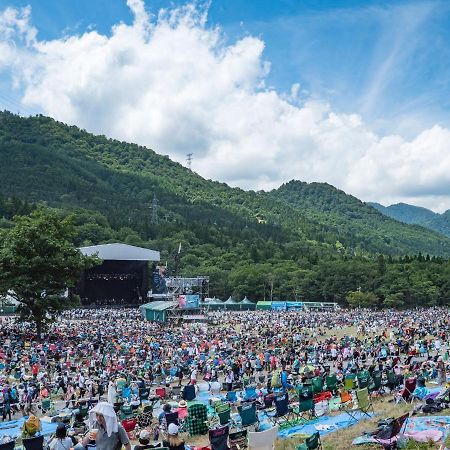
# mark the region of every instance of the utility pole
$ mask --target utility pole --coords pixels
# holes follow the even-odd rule
[[[151,223],[153,224],[157,224],[158,222],[158,202],[156,194],[154,194],[152,204],[152,206],[151,211],[152,209],[151,218]]]
[[[189,170],[191,170],[193,157],[193,153],[188,153],[186,159]]]

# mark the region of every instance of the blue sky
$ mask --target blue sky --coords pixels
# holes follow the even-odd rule
[[[450,1],[409,1],[245,0],[212,0],[209,7],[208,22],[212,25],[219,25],[231,41],[248,34],[261,37],[266,45],[264,56],[272,65],[267,82],[278,90],[287,91],[293,83],[299,83],[305,94],[329,101],[335,110],[350,113],[357,112],[382,132],[399,132],[403,135],[413,136],[419,128],[438,123],[448,126],[450,119]],[[32,9],[32,23],[38,30],[40,39],[54,39],[66,34],[80,33],[93,28],[104,34],[110,33],[111,27],[120,21],[131,23],[132,15],[124,0],[2,0],[1,4],[18,7],[30,5]],[[185,1],[145,0],[148,11],[155,13],[160,9],[186,3]]]
[[[43,113],[94,132],[143,144],[184,163],[186,152],[194,152],[194,169],[202,175],[244,188],[271,189],[292,178],[308,181],[326,181],[362,199],[386,204],[402,201],[442,211],[450,208],[450,29],[450,2],[445,0],[392,1],[264,0],[220,0],[202,1],[128,0],[0,0],[0,107],[26,113]],[[161,8],[178,12],[175,20],[156,17]],[[206,24],[198,17],[207,10]],[[29,15],[23,8],[31,6]]]

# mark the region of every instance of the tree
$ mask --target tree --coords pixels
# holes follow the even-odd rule
[[[350,306],[355,307],[372,307],[377,306],[378,301],[378,297],[372,292],[352,291],[354,292],[349,292],[346,298]]]
[[[73,244],[74,233],[73,216],[63,217],[53,210],[46,208],[40,207],[28,216],[15,216],[15,226],[9,230],[5,230],[2,235],[0,251],[0,295],[8,293],[19,302],[20,319],[24,321],[31,321],[35,322],[38,338],[40,339],[43,328],[54,319],[57,313],[77,303],[78,299],[74,296],[65,296],[67,289],[73,287],[78,279],[82,270],[90,267],[99,262],[97,258],[83,256]]]

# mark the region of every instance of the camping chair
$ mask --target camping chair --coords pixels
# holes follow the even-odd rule
[[[264,431],[256,432],[249,432],[248,446],[249,450],[274,450],[274,444],[277,438],[279,427],[275,426]]]
[[[230,450],[237,450],[246,449],[248,446],[248,434],[247,430],[240,430],[229,434],[229,440]]]
[[[244,401],[251,401],[256,400],[257,397],[256,388],[255,386],[248,386],[245,388],[244,397]]]
[[[8,442],[6,443],[0,444],[0,450],[14,450],[16,441],[15,443],[14,439],[13,441]]]
[[[409,417],[409,413],[407,413],[402,416],[396,419],[387,426],[378,431],[373,437],[378,444],[382,445],[385,450],[390,450],[396,448],[396,437],[400,434],[406,423]]]
[[[382,382],[382,376],[381,372],[375,370],[372,374],[371,378],[371,382],[368,387],[369,391],[371,394],[375,392],[380,393],[381,393],[383,389]]]
[[[395,372],[391,370],[386,372],[386,376],[387,380],[386,382],[386,386],[392,391],[398,387],[399,385],[399,378],[395,373]]]
[[[339,393],[341,402],[341,407],[343,407],[347,404],[353,400],[351,395],[349,391],[345,390],[343,390]]]
[[[229,427],[227,426],[211,429],[210,429],[208,433],[211,446],[211,450],[229,450],[228,443]]]
[[[358,388],[361,389],[368,387],[370,379],[370,375],[368,371],[366,370],[362,370],[364,371],[360,371],[357,375]]]
[[[41,411],[44,413],[46,413],[52,410],[53,406],[52,402],[50,398],[46,398],[41,400]]]
[[[224,426],[225,425],[229,424],[231,421],[231,408],[229,404],[226,404],[220,403],[215,406],[215,411],[218,417],[220,425]]]
[[[313,377],[311,381],[312,391],[313,389],[313,394],[320,394],[323,390],[324,382],[322,377]]]
[[[233,404],[237,402],[237,393],[234,391],[229,391],[226,393],[226,397],[227,401]]]
[[[166,388],[164,387],[157,387],[155,391],[156,395],[160,397],[162,399],[166,398]]]
[[[325,380],[326,385],[326,389],[334,394],[336,392],[337,388],[337,379],[336,374],[331,374],[333,375],[328,375]]]
[[[358,404],[352,408],[344,408],[343,411],[349,415],[351,419],[357,421],[358,419],[356,416],[358,412],[363,416],[371,417],[369,413],[370,409],[373,413],[374,412],[373,408],[367,388],[356,390],[356,395]]]
[[[44,442],[44,436],[37,436],[39,437],[34,437],[27,439],[23,439],[23,444],[25,448],[25,450],[43,450],[44,448],[43,444]]]
[[[274,398],[276,411],[274,415],[270,415],[269,418],[274,424],[282,426],[286,425],[290,426],[295,424],[299,416],[297,409],[290,408],[288,395],[289,394],[285,393]]]
[[[304,443],[298,446],[296,450],[311,450],[322,449],[322,446],[319,432],[316,432],[306,438]]]
[[[344,389],[348,391],[353,390],[356,388],[356,381],[354,378],[346,377],[344,380]]]
[[[180,398],[181,394],[181,390],[182,390],[181,386],[174,386],[171,391],[171,395],[172,399],[176,399]]]
[[[196,393],[195,386],[193,385],[185,385],[182,392],[182,399],[186,401],[193,401],[196,397]]]
[[[248,403],[238,406],[238,411],[241,421],[241,427],[246,428],[254,425],[257,427],[259,424],[259,420],[257,412],[256,403],[252,402],[253,403]]]
[[[395,395],[395,400],[397,403],[403,400],[406,404],[407,403],[411,402],[413,398],[413,393],[416,387],[417,382],[416,378],[409,378],[405,380],[404,387],[400,392]]]
[[[302,417],[303,419],[306,414],[308,419],[312,419],[315,415],[315,407],[313,397],[313,393],[311,388],[307,387],[299,391],[299,401],[298,405],[294,410],[298,416]]]
[[[150,389],[148,388],[139,388],[139,398],[141,401],[148,400],[150,393]]]
[[[134,417],[134,413],[133,409],[131,405],[122,405],[120,408],[120,419],[122,420]]]
[[[191,436],[207,434],[208,430],[207,423],[207,406],[203,404],[193,404],[188,407],[188,415],[186,418],[184,423],[185,427]]]
[[[178,412],[176,411],[172,412],[170,412],[165,414],[164,419],[165,419],[166,427],[168,428],[171,423],[172,423],[178,426],[179,422]]]
[[[80,418],[84,419],[88,417],[89,413],[89,405],[87,404],[83,405],[80,405],[79,410]]]

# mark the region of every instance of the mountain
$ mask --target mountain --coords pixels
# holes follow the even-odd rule
[[[377,203],[367,203],[385,215],[401,222],[420,225],[424,227],[438,232],[450,238],[450,209],[441,215],[428,209],[403,203],[394,204],[387,207]]]
[[[406,226],[387,218],[362,202],[327,184],[292,181],[269,193],[245,191],[203,178],[166,157],[144,147],[90,134],[73,126],[68,126],[43,116],[24,118],[5,112],[0,115],[0,191],[5,196],[16,196],[30,202],[46,201],[51,205],[70,209],[77,207],[98,212],[105,216],[113,229],[128,227],[134,229],[140,236],[151,237],[149,221],[151,204],[156,195],[160,220],[165,220],[167,232],[192,232],[191,238],[194,244],[206,240],[222,246],[224,241],[234,242],[247,236],[257,239],[301,243],[306,252],[313,250],[327,253],[338,242],[351,253],[358,251],[396,255],[419,252],[446,256],[450,254],[450,240],[442,240],[438,235],[416,226]]]

